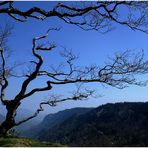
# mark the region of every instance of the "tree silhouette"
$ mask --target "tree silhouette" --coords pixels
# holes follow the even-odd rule
[[[8,130],[25,122],[37,116],[41,110],[43,112],[43,105],[47,104],[54,107],[57,103],[62,102],[68,100],[79,100],[87,98],[94,94],[94,90],[83,89],[82,90],[80,86],[70,97],[64,98],[55,95],[49,96],[49,100],[40,103],[38,108],[34,114],[20,121],[15,122],[16,112],[23,100],[32,95],[38,92],[41,92],[51,90],[53,85],[60,85],[80,83],[100,83],[112,86],[118,88],[122,89],[130,84],[133,84],[141,86],[146,84],[145,82],[137,81],[135,76],[139,74],[143,74],[147,73],[148,69],[148,62],[144,60],[144,54],[143,50],[136,54],[129,50],[124,51],[126,52],[115,54],[115,55],[108,64],[101,68],[97,66],[89,66],[82,68],[75,66],[73,62],[77,59],[77,56],[72,53],[72,51],[65,49],[61,56],[66,58],[67,69],[59,69],[52,67],[50,71],[42,70],[41,68],[45,60],[39,51],[47,52],[51,52],[58,47],[54,44],[47,45],[37,43],[47,37],[50,31],[59,31],[59,28],[52,28],[47,31],[45,35],[33,38],[32,43],[32,51],[33,55],[36,60],[30,62],[35,65],[35,68],[30,71],[30,73],[25,75],[25,80],[23,81],[21,89],[17,95],[12,100],[8,100],[5,96],[5,91],[8,86],[8,76],[13,75],[6,66],[7,61],[5,57],[6,47],[6,42],[0,46],[1,62],[1,100],[2,104],[6,107],[7,111],[6,117],[0,126],[0,135],[2,136],[7,134]],[[70,2],[68,3],[59,3],[52,8],[51,10],[47,11],[42,9],[38,7],[33,7],[25,11],[19,9],[15,7],[15,2],[2,1],[4,2],[0,2],[0,14],[6,14],[8,15],[17,21],[23,22],[25,21],[29,21],[29,18],[44,20],[50,17],[56,17],[62,20],[66,23],[77,26],[85,30],[96,30],[103,33],[112,30],[112,22],[129,27],[129,28],[147,33],[147,2],[89,2],[77,2],[80,6],[72,6]],[[32,91],[27,92],[28,87],[31,82],[39,77],[44,77],[45,75],[48,79],[45,86],[40,88],[32,88]],[[121,20],[119,10],[121,6],[126,8],[128,10],[126,18],[123,20]],[[0,35],[0,43],[4,39],[5,42],[9,35],[10,29],[7,29],[8,32],[2,31]],[[136,18],[135,15],[138,11],[139,14]]]

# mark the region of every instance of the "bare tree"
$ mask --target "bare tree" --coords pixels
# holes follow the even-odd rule
[[[42,20],[53,17],[56,17],[62,20],[66,23],[76,25],[81,28],[85,30],[96,30],[102,32],[106,32],[113,29],[112,26],[112,22],[123,25],[127,26],[133,30],[139,30],[148,33],[147,27],[148,21],[148,9],[147,11],[148,2],[144,2],[124,1],[120,1],[116,2],[116,1],[109,2],[105,1],[87,2],[76,2],[72,3],[72,2],[63,3],[61,2],[56,4],[53,8],[49,8],[49,10],[47,11],[38,7],[33,7],[25,11],[15,7],[15,2],[3,1],[5,2],[0,2],[0,13],[3,14],[7,14],[14,19],[21,22],[24,22],[31,18]],[[123,13],[119,11],[122,6],[125,9],[124,18],[122,17]]]
[[[33,46],[32,48],[32,52],[37,61],[30,61],[35,64],[35,68],[30,74],[26,75],[26,78],[22,84],[20,92],[16,95],[14,99],[8,101],[5,97],[5,90],[8,85],[8,80],[6,75],[6,71],[4,53],[1,48],[2,67],[3,71],[2,76],[3,81],[1,85],[1,99],[2,103],[6,106],[7,112],[5,121],[1,124],[0,129],[0,134],[6,134],[7,131],[13,127],[18,125],[29,120],[38,115],[39,112],[43,110],[42,105],[47,104],[54,107],[57,103],[62,102],[68,100],[79,100],[90,97],[94,91],[92,90],[87,90],[79,91],[79,90],[70,97],[64,98],[57,96],[50,96],[48,101],[41,102],[36,112],[32,115],[18,122],[15,121],[16,111],[20,105],[23,100],[32,95],[39,92],[51,90],[53,85],[60,85],[80,83],[92,83],[94,82],[106,84],[114,87],[121,88],[121,89],[125,87],[129,84],[142,85],[146,83],[136,81],[135,74],[143,74],[147,72],[148,68],[148,62],[143,60],[143,52],[138,53],[133,57],[132,53],[132,60],[129,56],[132,51],[126,51],[120,54],[115,55],[114,59],[109,63],[102,68],[95,66],[91,66],[83,68],[78,67],[73,65],[73,61],[77,58],[71,51],[67,50],[62,54],[66,59],[69,70],[60,69],[52,68],[51,71],[42,71],[41,68],[44,62],[44,60],[38,51],[51,51],[56,47],[55,45],[43,46],[38,45],[37,42],[47,36],[47,34],[42,36],[34,38],[32,42]],[[38,77],[42,77],[45,76],[49,78],[45,87],[38,88],[34,88],[28,92],[26,91],[30,83]],[[52,30],[47,30],[50,31]]]
[[[51,67],[49,71],[41,69],[45,59],[44,59],[39,51],[50,52],[56,48],[57,48],[55,44],[51,44],[47,45],[37,43],[42,39],[46,38],[49,32],[54,30],[58,31],[58,28],[48,30],[46,34],[42,36],[33,38],[32,43],[32,52],[36,60],[30,62],[36,66],[29,74],[26,74],[26,78],[23,82],[21,88],[19,92],[13,99],[9,100],[5,98],[5,91],[8,86],[8,79],[6,62],[5,55],[5,47],[2,46],[0,47],[1,59],[1,99],[2,104],[6,107],[7,111],[6,118],[4,122],[0,126],[0,136],[6,135],[8,130],[25,122],[37,116],[41,110],[43,112],[43,105],[47,104],[54,107],[57,103],[69,100],[79,100],[83,99],[88,98],[93,94],[94,90],[82,89],[78,88],[76,92],[72,93],[72,95],[66,98],[59,96],[55,95],[49,96],[49,100],[40,103],[39,108],[34,114],[18,122],[15,121],[16,114],[17,108],[21,105],[22,101],[36,93],[51,90],[53,85],[64,85],[80,83],[97,83],[109,85],[118,88],[122,89],[130,84],[133,84],[141,86],[146,84],[146,82],[138,81],[137,82],[136,75],[140,74],[144,74],[148,72],[148,62],[144,60],[144,55],[143,50],[136,54],[134,54],[128,50],[122,53],[115,54],[114,58],[110,59],[110,62],[101,68],[97,66],[89,66],[82,68],[74,65],[73,61],[78,58],[69,50],[65,49],[61,56],[66,57],[66,62],[67,68],[59,68]],[[49,17],[57,17],[69,24],[73,24],[78,26],[86,30],[96,30],[105,32],[110,30],[111,22],[115,22],[119,24],[127,26],[134,30],[139,30],[147,33],[146,27],[147,15],[147,2],[139,2],[141,3],[133,2],[90,2],[82,3],[81,6],[70,6],[70,3],[66,5],[59,2],[52,10],[46,11],[36,7],[31,8],[25,12],[14,7],[14,2],[9,2],[5,1],[0,3],[0,9],[0,13],[6,13],[14,19],[21,22],[26,21],[30,18],[40,19],[43,20]],[[140,11],[139,17],[133,20],[132,12],[127,16],[128,20],[122,21],[120,19],[120,14],[118,14],[118,9],[120,6],[124,6],[129,9],[134,8],[135,11]],[[33,88],[28,93],[27,89],[30,83],[34,80],[41,77],[47,77],[48,79],[44,87],[37,88]],[[3,9],[2,6],[6,6]],[[75,18],[79,17],[79,19]]]

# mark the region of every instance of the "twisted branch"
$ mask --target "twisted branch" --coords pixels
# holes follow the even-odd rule
[[[19,9],[13,6],[15,2],[11,1],[12,2],[1,2],[0,5],[1,6],[5,5],[5,7],[4,8],[0,8],[0,13],[8,14],[9,16],[18,21],[23,22],[27,21],[30,18],[38,19],[40,20],[44,20],[47,18],[53,17],[57,17],[67,23],[75,25],[85,30],[96,30],[102,32],[107,32],[111,30],[112,30],[111,23],[111,22],[115,22],[119,24],[127,26],[133,30],[137,30],[141,31],[145,33],[148,33],[147,26],[148,22],[147,21],[148,14],[147,16],[147,2],[134,2],[127,1],[115,2],[80,2],[76,2],[74,3],[79,3],[79,6],[75,7],[70,6],[69,4],[59,3],[52,8],[52,9],[47,11],[38,7],[33,7],[25,11]],[[126,7],[129,11],[126,18],[128,20],[121,21],[120,19],[120,15],[122,15],[118,12],[118,8],[120,8],[120,6]],[[130,11],[130,10],[134,8],[135,13],[140,12],[140,14],[137,19],[134,17]],[[77,17],[81,18],[77,21],[76,19]],[[6,7],[7,3],[8,7]],[[84,4],[86,3],[87,5]]]
[[[49,31],[54,30],[59,30],[56,28],[51,28],[53,29],[49,29],[46,33],[45,35],[34,38],[32,42],[33,42],[33,46],[32,50],[33,54],[38,60],[38,62],[34,62],[36,65],[35,69],[30,75],[29,74],[27,78],[23,83],[21,89],[21,90],[18,94],[17,96],[16,94],[15,100],[18,100],[19,101],[35,93],[36,92],[48,90],[52,89],[51,88],[51,86],[48,80],[47,82],[48,86],[43,88],[36,88],[34,89],[30,92],[26,94],[25,95],[26,91],[26,90],[31,81],[33,81],[37,77],[41,67],[43,63],[43,61],[42,56],[37,53],[36,51],[39,50],[45,50],[43,51],[47,50],[50,51],[57,46],[51,46],[47,48],[44,48],[36,45],[36,42],[47,37],[49,32]]]
[[[17,122],[16,124],[15,122],[15,126],[17,126],[31,119],[36,117],[41,111],[45,111],[44,110],[43,106],[46,105],[53,106],[51,107],[56,106],[56,104],[61,102],[73,100],[77,101],[75,100],[80,100],[85,99],[91,96],[93,96],[91,95],[95,92],[91,90],[92,91],[88,91],[87,89],[87,91],[82,93],[82,91],[80,94],[80,92],[76,94],[75,94],[71,97],[61,99],[59,96],[55,96],[51,95],[49,100],[47,101],[42,102],[39,104],[39,108],[37,109],[35,113],[28,117],[23,119],[22,120]]]
[[[6,75],[6,64],[4,55],[4,51],[1,47],[0,50],[0,52],[2,60],[2,79],[0,84],[1,86],[1,100],[4,105],[6,101],[5,98],[5,90],[8,85],[8,81]]]

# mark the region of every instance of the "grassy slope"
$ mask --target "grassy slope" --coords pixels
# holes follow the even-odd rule
[[[62,147],[62,145],[56,143],[42,142],[39,141],[26,138],[12,138],[8,137],[10,138],[0,138],[0,147]]]

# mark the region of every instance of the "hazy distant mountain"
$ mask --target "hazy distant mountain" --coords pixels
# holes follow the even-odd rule
[[[15,128],[17,132],[18,132],[20,136],[24,136],[24,132],[31,128],[32,127],[33,127],[37,125],[42,121],[43,117],[42,116],[44,115],[39,115],[39,116],[28,121],[24,123],[23,123],[20,125],[16,127]],[[22,120],[22,119],[27,117],[33,114],[33,112],[27,109],[22,108],[20,109],[19,110],[17,114],[16,121]]]
[[[38,138],[42,140],[52,141],[53,142],[57,142],[71,146],[148,146],[148,139],[147,141],[148,135],[148,103],[118,103],[114,104],[107,104],[91,110],[86,113],[70,116],[67,118],[60,119],[59,125],[51,122],[55,119],[55,114],[47,116],[42,123],[45,128],[38,133]],[[57,117],[56,122],[60,116],[58,117],[62,112],[56,114]],[[48,127],[48,123],[50,123]]]
[[[71,109],[67,109],[63,111],[60,111],[57,113],[47,115],[44,119],[39,125],[32,127],[29,129],[25,131],[24,131],[23,135],[27,137],[38,138],[39,134],[43,132],[43,133],[55,126],[58,126],[59,125],[66,120],[71,117],[76,117],[77,115],[84,114],[92,109],[93,108],[75,108]]]

